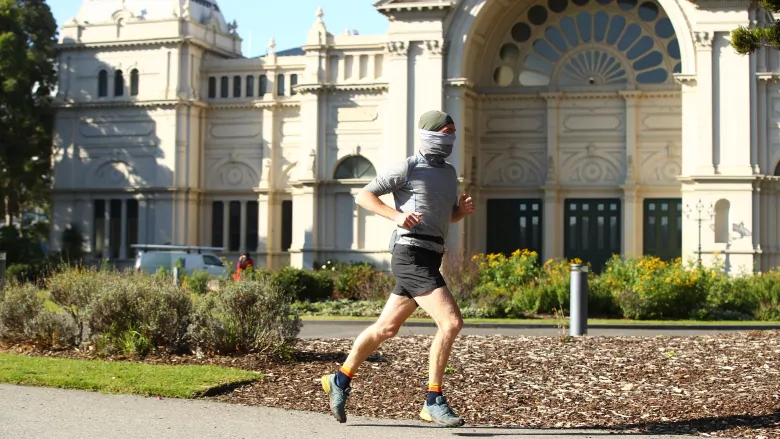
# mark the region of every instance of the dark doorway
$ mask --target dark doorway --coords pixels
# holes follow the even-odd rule
[[[542,199],[490,199],[487,203],[487,253],[501,253],[508,256],[517,249],[525,249],[537,252],[539,261],[543,263],[542,254]]]
[[[663,260],[668,261],[681,257],[682,239],[682,202],[680,198],[671,198],[669,199],[645,199],[644,204],[644,213],[643,242],[644,254],[655,256]]]
[[[593,271],[598,273],[602,271],[607,261],[615,254],[621,254],[621,199],[568,199],[565,206],[564,255],[567,259],[579,258],[585,263],[590,263]]]

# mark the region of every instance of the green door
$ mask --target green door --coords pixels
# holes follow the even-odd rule
[[[487,203],[487,253],[502,253],[507,256],[516,250],[526,249],[537,252],[539,261],[543,261],[541,253],[542,247],[542,199],[490,199]]]
[[[567,199],[565,205],[564,256],[568,259],[579,258],[585,263],[590,263],[594,272],[602,272],[606,262],[614,255],[621,253],[621,199]]]
[[[668,261],[681,257],[682,237],[682,202],[680,198],[673,198],[669,199],[644,199],[644,211],[643,242],[644,254],[658,257],[663,260]]]

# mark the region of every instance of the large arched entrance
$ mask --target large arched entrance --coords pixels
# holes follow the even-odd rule
[[[653,254],[668,259],[681,256],[682,207],[680,185],[682,136],[682,102],[680,88],[673,75],[691,69],[692,44],[688,31],[676,32],[685,22],[680,9],[664,10],[668,0],[550,0],[513,2],[469,0],[463,4],[450,26],[448,40],[453,42],[447,62],[450,84],[461,86],[457,107],[448,109],[461,115],[464,137],[461,162],[473,164],[465,169],[471,192],[477,195],[482,207],[469,229],[467,245],[474,251],[509,252],[519,247],[538,251],[543,259],[562,257],[584,259],[598,270],[612,254]]]

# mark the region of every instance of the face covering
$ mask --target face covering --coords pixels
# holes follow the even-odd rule
[[[455,134],[449,134],[424,130],[418,130],[421,140],[420,153],[429,161],[436,164],[443,164],[445,159],[452,153],[454,142],[456,138]]]

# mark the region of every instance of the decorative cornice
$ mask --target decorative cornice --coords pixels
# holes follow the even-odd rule
[[[390,56],[392,58],[404,58],[408,57],[408,52],[409,48],[407,43],[403,41],[391,41],[386,43],[386,51]]]
[[[691,84],[689,85],[695,84],[697,79],[697,75],[695,74],[688,74],[676,73],[678,74],[673,74],[673,76],[678,83],[683,84]]]
[[[695,4],[698,9],[707,10],[717,10],[738,8],[747,10],[749,8],[754,5],[755,1],[745,0],[741,1],[737,0],[726,1],[722,0],[689,0],[690,2]]]
[[[301,106],[300,101],[296,100],[260,100],[237,102],[229,102],[221,103],[217,102],[209,104],[209,109],[216,110],[232,110],[243,109],[247,110],[279,108],[296,108]]]
[[[607,100],[616,99],[628,99],[641,97],[646,98],[675,98],[680,97],[682,91],[676,90],[651,90],[637,91],[632,90],[628,91],[600,92],[586,93],[588,92],[547,92],[523,94],[497,94],[483,93],[478,95],[479,99],[483,101],[504,101],[527,100],[570,100],[593,99]]]
[[[424,46],[426,53],[430,56],[436,57],[440,57],[445,56],[448,50],[449,46],[448,41],[435,40],[424,40]]]
[[[444,0],[436,0],[422,1],[406,2],[402,0],[382,0],[377,2],[373,5],[378,11],[384,15],[392,16],[394,12],[411,12],[434,11],[446,11],[454,5],[454,1]]]
[[[445,87],[459,88],[463,88],[471,90],[474,86],[474,83],[467,78],[453,78],[449,79],[446,79],[444,82]]]
[[[354,84],[341,84],[323,83],[321,84],[306,84],[298,85],[297,90],[300,94],[318,94],[332,92],[368,92],[379,93],[387,91],[389,88],[389,83],[376,83]]]
[[[143,101],[127,100],[117,100],[95,101],[82,102],[70,101],[55,101],[52,106],[57,109],[72,109],[95,108],[145,108],[158,107],[193,106],[203,108],[209,107],[207,102],[196,100],[172,99],[168,100],[147,100]]]

